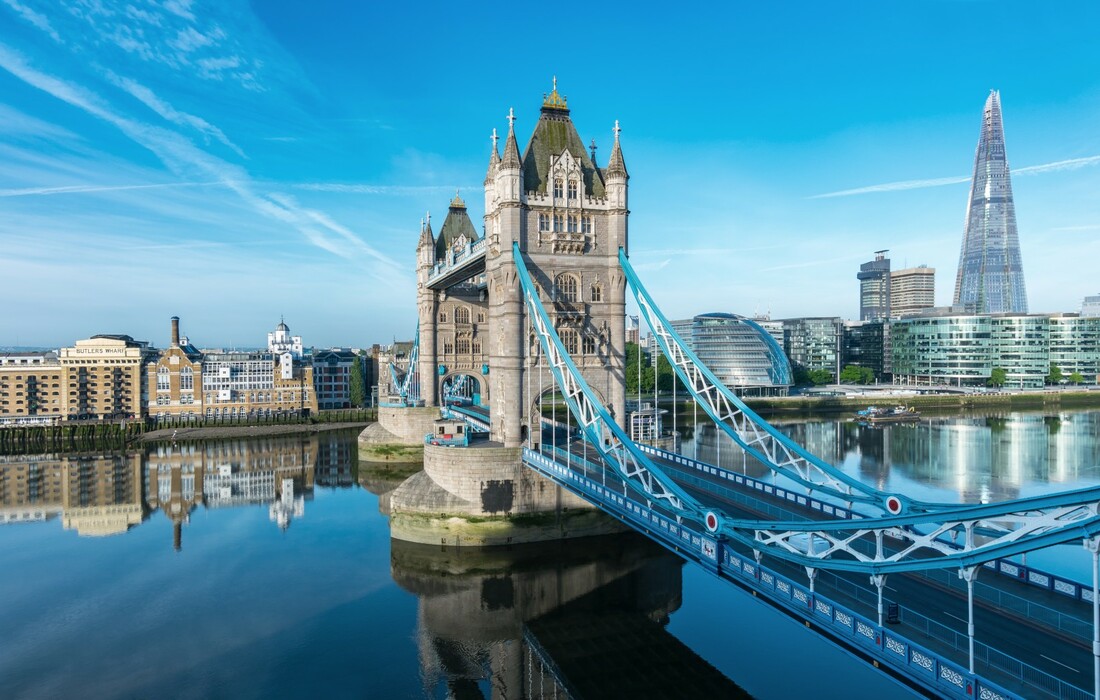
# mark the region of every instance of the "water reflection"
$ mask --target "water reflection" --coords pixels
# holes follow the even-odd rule
[[[173,523],[173,547],[182,548],[182,530],[195,510],[267,504],[270,521],[285,531],[296,518],[303,518],[315,486],[346,488],[355,485],[356,443],[345,436],[329,433],[307,436],[278,436],[242,439],[183,441],[152,444],[135,450],[111,454],[67,454],[0,457],[0,524],[45,521],[60,517],[63,528],[85,536],[104,536],[122,533],[154,516],[159,511]]]
[[[1069,489],[1100,482],[1100,410],[1038,413],[1018,412],[924,418],[919,423],[867,426],[843,418],[786,422],[776,427],[812,452],[881,490],[898,490],[918,498],[952,499],[961,502],[991,502]],[[719,434],[713,424],[700,424],[695,432],[699,459],[760,478],[772,479],[770,472],[745,454],[724,434]],[[697,446],[689,443],[684,449],[689,456]]]

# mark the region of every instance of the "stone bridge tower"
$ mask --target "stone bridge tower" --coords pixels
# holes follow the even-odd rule
[[[479,386],[478,400],[491,410],[492,440],[512,449],[541,433],[533,406],[554,381],[528,323],[513,256],[513,244],[517,242],[557,331],[582,374],[622,425],[625,417],[625,278],[618,264],[618,248],[628,246],[627,174],[615,122],[613,147],[606,168],[595,164],[596,143],[586,149],[573,124],[565,98],[558,93],[556,83],[552,92],[545,96],[534,130],[522,154],[515,133],[515,116],[509,111],[509,128],[501,156],[494,129],[490,161],[484,182],[485,220],[483,237],[479,237],[469,218],[465,203],[456,195],[437,237],[428,220],[422,224],[417,251],[418,309],[420,336],[420,395],[426,406],[441,405],[443,383],[463,374],[474,378]]]

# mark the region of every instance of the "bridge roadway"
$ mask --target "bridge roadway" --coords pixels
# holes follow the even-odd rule
[[[1019,673],[1009,673],[988,661],[989,653],[976,653],[975,672],[1025,697],[1091,697],[1091,693],[1079,689],[1092,686],[1091,640],[1049,627],[975,596],[975,641],[999,652],[1029,665],[1041,673],[1026,672],[1034,684],[1022,684]],[[965,667],[969,664],[967,628],[967,598],[960,591],[917,573],[888,575],[884,595],[884,606],[895,601],[900,607],[899,623],[887,625],[913,641]],[[819,511],[755,491],[736,499],[730,496],[731,483],[720,476],[698,472],[663,458],[653,458],[676,482],[704,504],[714,505],[732,516],[764,520],[775,519],[778,508],[786,519],[820,519],[826,516]],[[819,571],[814,590],[842,605],[873,620],[877,615],[877,593],[867,576],[853,573]],[[1006,594],[1030,599],[1079,621],[1091,636],[1092,605],[1032,587],[1006,576],[983,569],[978,579]],[[805,569],[765,556],[763,564],[792,580],[808,582]],[[565,431],[558,429],[556,441],[552,429],[543,431],[544,444],[563,448],[566,443]],[[568,445],[579,467],[586,453],[583,443],[575,440]],[[590,447],[586,450],[590,464],[598,458]],[[734,547],[745,555],[751,554],[745,547]],[[1075,687],[1070,689],[1058,685],[1053,679]]]

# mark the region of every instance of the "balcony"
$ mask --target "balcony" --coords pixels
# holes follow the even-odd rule
[[[558,231],[551,233],[549,239],[554,253],[573,254],[583,254],[587,246],[587,234],[578,232],[566,232]]]

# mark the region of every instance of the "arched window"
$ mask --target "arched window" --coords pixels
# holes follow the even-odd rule
[[[460,324],[468,324],[470,321],[470,313],[468,307],[456,307],[454,314],[454,322]]]
[[[576,199],[578,195],[578,184],[576,180],[570,180],[568,184],[568,199]]]
[[[477,314],[477,323],[481,323],[485,322],[485,315],[484,311],[480,310],[479,310]]]
[[[578,285],[577,280],[574,276],[567,274],[560,274],[556,280],[556,299],[561,301],[574,302],[578,302]]]
[[[557,178],[554,180],[553,193],[555,198],[559,198],[563,197],[563,181],[561,178]]]
[[[438,318],[440,323],[447,323],[447,313],[445,309],[440,309]]]
[[[602,289],[599,283],[595,281],[591,288],[591,302],[602,302]]]
[[[578,348],[578,333],[573,329],[567,328],[561,330],[559,334],[565,349],[569,355],[573,355],[577,354]]]
[[[180,376],[180,386],[181,390],[193,390],[193,371],[191,367],[185,367],[181,369]]]
[[[592,355],[596,353],[596,341],[594,337],[590,335],[585,335],[583,339],[583,354],[588,355]]]
[[[157,369],[157,391],[168,391],[170,388],[170,372],[168,368],[164,366],[162,366]]]
[[[470,340],[467,338],[456,338],[456,353],[462,355],[469,354],[470,350]]]

